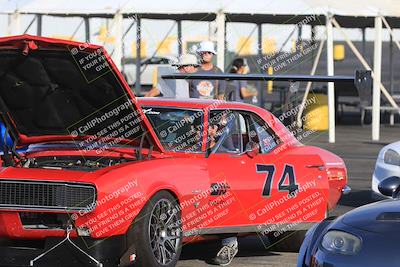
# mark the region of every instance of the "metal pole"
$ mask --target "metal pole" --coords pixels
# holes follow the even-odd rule
[[[85,29],[85,38],[87,42],[90,42],[90,35],[91,37],[90,28],[90,21],[89,17],[85,17],[84,19]]]
[[[140,71],[141,65],[141,56],[140,58],[141,52],[141,20],[139,16],[137,14],[136,31],[136,77],[135,88],[136,94],[139,94],[140,90],[140,86],[141,86],[140,82],[140,78],[141,70]]]
[[[75,36],[78,32],[80,28],[84,21],[84,18],[75,29],[71,36],[70,36],[69,40],[73,40]]]
[[[24,34],[26,34],[29,30],[30,28],[36,20],[37,19],[36,15],[31,21],[26,29],[25,28]]]
[[[399,49],[400,49],[400,43],[395,39],[394,38],[394,33],[392,29],[384,16],[381,17],[383,23],[389,32],[390,34],[390,56],[389,60],[390,66],[390,93],[393,94],[394,92],[394,74],[393,69],[394,65],[393,56],[393,44],[394,42]]]
[[[390,92],[392,96],[394,92],[394,74],[393,69],[394,65],[393,56],[393,37],[394,36],[390,35],[390,53],[389,62],[390,68],[389,66],[390,74]]]
[[[382,47],[382,19],[378,15],[375,19],[375,30],[374,53],[374,70],[373,87],[372,110],[372,140],[377,142],[380,138],[380,95],[381,73],[381,69]]]
[[[398,48],[399,49],[400,49],[400,45],[399,41],[395,39],[393,30],[392,29],[384,16],[381,16],[382,21],[385,26],[389,32],[390,34],[390,54],[391,52],[390,61],[390,90],[392,95],[394,92],[394,88],[393,65],[394,64],[393,59],[393,42],[395,43]],[[391,113],[390,116],[390,125],[394,125],[394,113]],[[381,87],[382,89],[382,84]]]
[[[296,53],[297,53],[301,52],[302,48],[302,29],[303,29],[301,25],[298,25],[297,37],[296,44]],[[296,64],[297,73],[298,72],[300,72],[300,68],[301,68],[300,64]]]
[[[315,33],[315,29],[316,29],[314,25],[312,25],[311,28],[311,46],[314,47],[315,43],[316,34]],[[312,49],[312,58],[314,61],[315,57],[315,51],[316,50]]]
[[[262,47],[262,24],[259,24],[257,25],[258,29],[258,47],[257,45],[258,51],[258,55],[261,60],[263,54]],[[265,92],[264,83],[261,81],[259,81],[258,88],[259,86],[259,91],[258,89],[259,95],[258,100],[260,107],[264,108],[264,90]],[[261,73],[262,73],[262,68],[259,68]]]
[[[113,26],[115,34],[115,45],[112,57],[115,64],[119,70],[121,70],[122,56],[122,46],[123,38],[122,40],[123,28],[123,16],[122,14],[119,10],[115,15],[114,17],[114,21]]]
[[[225,62],[226,62],[227,52],[228,51],[227,44],[227,22],[225,19],[224,28],[224,61],[225,68],[229,67]],[[230,64],[232,63],[231,61]],[[224,70],[223,68],[222,70]],[[226,73],[226,70],[225,71]]]
[[[37,35],[40,36],[42,35],[42,16],[43,15],[39,14],[35,16],[37,16]]]
[[[328,105],[329,137],[329,143],[335,143],[335,100],[334,83],[330,82],[328,84]],[[334,76],[334,69],[333,46],[333,35],[332,16],[330,13],[326,18],[326,23],[327,45],[327,75]]]
[[[350,48],[362,64],[366,70],[372,70],[368,63],[355,46],[349,38],[335,19],[333,17],[332,22],[335,27],[339,29],[346,42]],[[393,107],[398,108],[400,108],[399,107],[393,98],[389,93],[382,83],[380,85],[380,89],[386,98]],[[374,72],[372,71],[372,77],[374,76]]]
[[[285,40],[282,44],[280,48],[276,54],[276,55],[280,55],[280,54],[283,50],[286,45],[289,41],[292,36],[296,30],[296,27],[294,27],[294,29],[292,31]]]
[[[362,54],[366,59],[368,58],[366,52],[366,28],[362,28]]]
[[[302,27],[300,24],[298,27],[297,37],[296,44],[296,53],[299,48],[299,51],[301,51],[302,39]]]
[[[13,35],[12,32],[12,14],[8,14],[7,19],[8,17],[7,26],[7,35]]]
[[[400,43],[399,41],[395,39],[393,30],[392,29],[389,24],[385,18],[385,17],[382,16],[381,18],[383,22],[383,23],[389,32],[390,34],[393,38],[394,43],[395,43],[399,50],[400,50]]]
[[[178,53],[180,56],[183,52],[182,41],[182,22],[183,21],[179,20],[177,22],[177,28],[178,44]]]
[[[222,70],[226,69],[225,68],[225,50],[224,52],[225,44],[225,19],[226,19],[225,15],[222,10],[217,13],[216,19],[217,29],[217,66]]]
[[[254,33],[256,30],[257,28],[258,30],[258,25],[255,25],[255,26],[249,34],[243,43],[241,47],[237,50],[237,54],[241,54],[240,53],[244,47],[245,47],[252,37]]]
[[[302,127],[302,119],[301,117],[303,113],[309,92],[311,88],[312,84],[312,82],[308,82],[306,88],[301,104],[299,106],[299,110],[297,116],[297,125],[299,128]],[[319,60],[322,53],[323,48],[325,41],[326,40],[321,40],[316,57],[314,58],[313,65],[311,70],[310,75],[315,75]]]
[[[17,35],[21,34],[21,15],[18,10],[14,13],[9,16],[9,22],[8,29],[9,35]]]

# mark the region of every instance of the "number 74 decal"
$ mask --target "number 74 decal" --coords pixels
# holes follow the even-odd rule
[[[296,184],[296,178],[293,166],[289,165],[285,165],[284,169],[278,184],[278,190],[281,191],[288,191],[290,195],[291,192],[298,190],[298,184]],[[256,167],[258,173],[267,173],[266,178],[263,189],[262,196],[265,197],[270,197],[271,195],[271,191],[272,183],[274,178],[275,170],[276,170],[274,165],[271,165],[257,164]],[[287,184],[285,181],[288,180]]]

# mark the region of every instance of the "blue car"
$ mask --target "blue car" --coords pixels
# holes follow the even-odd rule
[[[400,188],[400,177],[390,177],[379,184],[379,190],[384,195],[397,198],[382,201],[363,206],[353,210],[337,218],[329,218],[320,223],[313,226],[307,233],[300,250],[297,265],[299,267],[353,267],[357,266],[368,267],[396,267],[400,266],[400,251],[398,245],[400,241],[400,198],[398,200]]]

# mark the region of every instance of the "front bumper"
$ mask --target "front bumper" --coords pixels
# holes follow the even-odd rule
[[[33,266],[29,263],[38,256],[47,251],[64,239],[64,238],[53,237],[42,240],[24,240],[0,239],[0,266]],[[118,266],[119,260],[126,250],[126,239],[124,234],[120,236],[115,236],[105,239],[97,239],[77,237],[71,239],[78,247],[101,263],[103,267],[110,266]],[[46,267],[44,266],[61,267],[98,266],[95,262],[81,252],[67,241],[59,246],[42,258],[34,262],[34,266]]]

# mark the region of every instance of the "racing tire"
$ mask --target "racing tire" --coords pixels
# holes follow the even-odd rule
[[[301,246],[304,240],[306,232],[305,230],[300,230],[296,231],[288,231],[283,233],[277,237],[273,236],[273,233],[269,239],[271,245],[270,250],[284,252],[299,252]]]
[[[133,225],[133,236],[136,249],[136,256],[134,266],[159,267],[174,267],[179,259],[182,248],[182,230],[180,209],[176,199],[168,191],[160,191],[151,198],[139,214]]]

